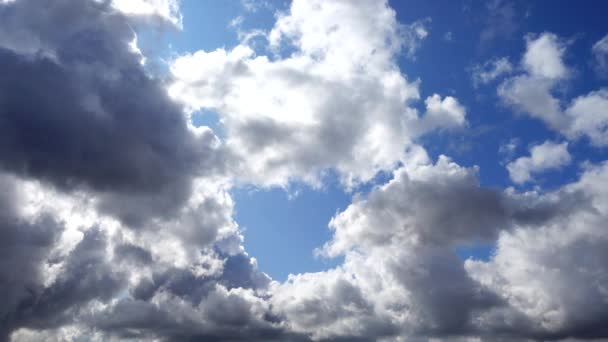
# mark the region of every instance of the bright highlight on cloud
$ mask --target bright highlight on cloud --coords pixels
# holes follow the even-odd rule
[[[566,63],[571,43],[556,33],[521,34],[519,55],[505,57],[504,53],[475,62],[463,74],[476,92],[489,87],[497,103],[517,125],[522,116],[547,129],[533,146],[520,143],[529,125],[497,144],[496,155],[507,156],[504,182],[492,182],[475,161],[488,155],[450,156],[442,142],[481,131],[479,103],[459,90],[435,89],[409,69],[425,61],[417,55],[431,42],[438,19],[425,16],[404,23],[387,1],[329,1],[295,0],[276,12],[268,29],[255,29],[256,39],[244,39],[246,14],[271,9],[273,4],[244,2],[238,43],[220,48],[176,53],[172,51],[165,70],[152,72],[143,61],[156,57],[137,45],[147,36],[139,33],[159,21],[188,29],[178,1],[20,0],[0,2],[0,263],[0,341],[358,341],[579,340],[608,338],[608,232],[608,165],[600,151],[591,158],[577,154],[583,149],[600,150],[608,144],[608,89],[598,85],[576,94],[563,89],[578,78],[577,66]],[[234,190],[243,185],[263,189],[299,184],[325,192],[332,173],[351,203],[337,210],[327,224],[331,237],[310,254],[339,261],[321,271],[304,273],[295,268],[287,280],[273,279],[246,249],[244,230],[237,220]],[[483,26],[479,45],[486,47],[506,31],[515,35],[514,7],[498,2],[481,10],[501,10],[502,27]],[[570,164],[579,172],[543,189],[536,180],[545,172],[559,173]],[[195,116],[215,112],[223,133],[196,122]],[[491,249],[487,257],[462,256],[457,251],[481,244]],[[602,71],[603,37],[586,50]],[[532,146],[523,155],[518,146]]]
[[[563,143],[559,144],[548,141],[542,144],[534,146],[530,149],[530,157],[521,157],[510,163],[507,166],[511,179],[516,183],[524,183],[532,179],[532,173],[536,173],[562,167],[571,162],[571,157],[567,149],[568,143]]]
[[[111,3],[114,8],[128,15],[156,17],[166,20],[176,26],[181,27],[182,23],[182,19],[179,10],[179,0],[112,0]]]
[[[172,96],[187,105],[191,111],[205,109],[217,111],[227,132],[226,145],[241,161],[234,169],[237,179],[264,185],[285,185],[292,179],[303,179],[313,184],[320,184],[319,176],[326,170],[332,168],[338,171],[344,184],[349,187],[370,180],[378,171],[391,169],[403,160],[403,151],[414,144],[416,138],[434,129],[463,126],[465,122],[465,110],[454,97],[447,97],[443,100],[436,94],[426,100],[428,111],[424,117],[411,105],[420,98],[418,81],[410,81],[400,71],[394,60],[403,48],[413,54],[413,46],[427,36],[421,22],[409,27],[396,22],[394,11],[381,2],[367,1],[355,6],[346,2],[295,1],[288,12],[280,14],[274,27],[267,35],[269,48],[276,51],[292,49],[286,56],[257,55],[249,45],[239,45],[231,50],[200,51],[177,58],[170,66],[175,80],[169,91]]]

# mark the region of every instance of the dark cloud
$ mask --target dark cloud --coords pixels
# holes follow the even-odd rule
[[[0,296],[2,304],[0,308],[0,340],[5,340],[13,328],[21,319],[23,309],[31,306],[36,300],[43,288],[42,282],[41,265],[45,261],[62,230],[61,224],[49,216],[41,216],[33,222],[28,222],[17,217],[14,205],[16,190],[12,179],[0,174]]]
[[[118,260],[124,260],[132,262],[136,264],[147,265],[152,263],[153,259],[151,253],[142,247],[127,243],[119,245],[114,248],[114,257]]]
[[[207,340],[214,341],[237,340],[290,340],[289,334],[282,328],[264,299],[255,295],[255,290],[263,289],[268,285],[269,279],[255,268],[247,256],[238,255],[225,258],[223,271],[217,276],[198,276],[188,269],[172,268],[154,275],[151,280],[142,280],[131,291],[133,298],[127,298],[98,313],[85,316],[88,325],[122,338],[158,338],[171,341],[188,341]]]
[[[53,249],[65,227],[50,213],[43,213],[32,219],[19,218],[12,206],[18,197],[13,177],[1,176],[0,181],[0,245],[0,280],[0,289],[2,305],[0,312],[0,340],[6,340],[11,332],[17,328],[26,327],[37,329],[46,329],[60,326],[71,322],[85,304],[92,300],[104,302],[111,298],[124,284],[124,275],[114,270],[106,255],[106,237],[96,229],[87,231],[83,238],[66,257],[54,257]],[[45,285],[44,267],[61,264],[58,275],[49,285]]]
[[[134,37],[127,18],[109,7],[107,3],[68,0],[48,1],[23,0],[0,6],[0,68],[3,76],[0,80],[0,167],[20,175],[42,179],[64,189],[83,187],[102,193],[102,208],[112,211],[132,223],[138,223],[144,216],[173,211],[189,193],[191,176],[197,172],[207,172],[213,163],[206,163],[212,156],[213,133],[209,132],[196,136],[188,130],[180,106],[170,100],[162,82],[147,74],[129,45]]]
[[[415,327],[415,334],[423,336],[444,336],[467,335],[473,330],[471,322],[472,315],[475,310],[486,310],[493,307],[504,305],[499,297],[470,278],[464,268],[462,261],[451,250],[422,246],[413,251],[404,258],[399,258],[390,266],[399,283],[412,293],[413,302],[409,310],[422,318],[419,326]]]
[[[39,294],[31,306],[21,306],[19,315],[25,326],[43,329],[70,322],[89,301],[94,300],[102,303],[112,299],[117,292],[126,285],[125,274],[114,270],[106,254],[107,240],[103,233],[95,229],[86,232],[82,240],[68,256],[61,273],[56,280]]]

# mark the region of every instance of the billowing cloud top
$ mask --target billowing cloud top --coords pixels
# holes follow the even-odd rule
[[[584,162],[578,177],[548,189],[488,188],[479,179],[479,167],[464,167],[442,153],[433,159],[424,144],[429,137],[471,130],[470,106],[454,96],[421,89],[421,80],[407,77],[399,61],[402,56],[411,61],[430,33],[430,18],[402,24],[386,0],[338,1],[296,0],[276,15],[273,27],[261,33],[265,49],[256,48],[248,36],[233,47],[173,55],[164,75],[153,74],[143,63],[134,28],[183,27],[178,0],[5,0],[0,2],[0,331],[0,341],[152,341],[467,340],[542,340],[608,338],[608,162]],[[594,149],[608,146],[608,89],[594,89],[564,101],[555,90],[573,78],[577,70],[564,61],[569,43],[552,32],[526,36],[520,61],[500,56],[472,67],[474,87],[497,85],[496,92],[504,105],[547,125],[557,136],[529,147],[529,155],[509,160],[505,168],[514,184],[530,183],[542,172],[559,170],[575,162],[570,147],[586,138]],[[368,192],[352,194],[352,202],[328,222],[333,237],[313,252],[320,257],[343,257],[343,263],[323,271],[291,275],[284,283],[271,279],[245,250],[230,191],[237,185],[288,187],[294,181],[322,189],[328,171],[337,174],[344,191],[356,191],[361,184],[372,185]],[[496,245],[486,260],[459,258],[457,250],[477,243]],[[201,110],[217,112],[224,132],[193,124],[192,115]],[[590,48],[596,70],[605,71],[606,36]],[[386,184],[372,184],[379,172],[390,176]]]

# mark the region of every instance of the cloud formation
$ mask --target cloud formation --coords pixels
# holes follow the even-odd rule
[[[433,129],[458,127],[465,124],[465,110],[456,98],[431,95],[426,99],[427,111],[424,117],[411,104],[419,99],[419,81],[410,81],[400,72],[395,59],[402,50],[411,55],[428,33],[422,21],[405,26],[396,21],[395,12],[382,1],[364,1],[355,6],[346,2],[294,1],[288,11],[279,14],[274,26],[266,36],[271,50],[275,51],[275,56],[257,55],[253,48],[244,43],[230,50],[200,51],[177,58],[170,66],[174,81],[170,89],[172,96],[194,110],[206,109],[219,112],[226,134],[226,144],[240,160],[239,167],[233,170],[239,180],[265,185],[286,185],[290,180],[300,179],[317,186],[324,170],[335,169],[340,175],[343,183],[350,187],[369,180],[379,171],[391,169],[402,160],[405,149],[415,144],[415,139]]]
[[[430,339],[541,340],[606,338],[608,313],[608,239],[604,228],[608,218],[608,163],[586,164],[578,180],[549,191],[488,188],[478,180],[478,166],[462,166],[442,154],[433,161],[418,139],[434,130],[467,129],[467,106],[455,97],[429,92],[421,102],[420,80],[410,81],[396,62],[401,53],[412,59],[429,33],[429,19],[401,25],[386,1],[294,1],[265,35],[269,54],[263,55],[245,41],[232,48],[182,54],[170,62],[168,80],[152,76],[144,67],[132,26],[159,22],[182,25],[177,1],[20,0],[0,2],[0,303],[0,341],[195,341],[426,340]],[[352,190],[384,171],[391,179],[365,193],[354,193],[352,203],[329,221],[332,237],[315,252],[320,258],[344,257],[344,262],[325,271],[290,275],[286,282],[275,281],[258,268],[257,261],[245,251],[230,192],[234,185],[285,186],[295,180],[322,187],[324,171],[337,171],[345,189]],[[606,145],[607,90],[599,89],[571,100],[564,109],[552,90],[573,74],[562,58],[568,46],[552,33],[528,38],[520,74],[507,76],[498,89],[505,102],[543,121],[569,139],[587,136],[594,145]],[[507,166],[515,183],[527,181],[533,174],[569,163],[568,144],[547,141]],[[190,116],[200,109],[216,111],[227,134],[221,139],[208,126],[194,127]],[[456,250],[476,243],[497,244],[489,259],[460,259]],[[480,78],[483,84],[513,71],[497,59]],[[485,33],[491,38],[501,31]]]
[[[502,82],[498,89],[498,94],[505,103],[526,114],[542,121],[550,128],[559,132],[569,139],[574,140],[585,136],[595,146],[601,147],[608,145],[608,106],[608,93],[606,89],[598,89],[570,100],[566,107],[562,106],[563,100],[555,95],[555,88],[570,78],[573,71],[563,62],[563,56],[567,48],[566,43],[553,33],[544,33],[534,37],[528,36],[526,49],[521,62],[521,67],[526,71],[522,74],[511,77]]]
[[[570,163],[572,159],[567,149],[568,143],[555,143],[547,140],[546,142],[530,147],[530,157],[521,157],[507,164],[507,169],[509,173],[511,180],[516,183],[524,183],[531,180],[533,173],[537,173],[562,167]]]

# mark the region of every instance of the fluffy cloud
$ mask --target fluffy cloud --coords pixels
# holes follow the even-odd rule
[[[245,253],[239,228],[233,220],[233,206],[223,174],[225,157],[220,142],[209,128],[194,128],[186,121],[182,107],[169,98],[163,80],[152,77],[142,68],[141,55],[134,51],[131,23],[142,15],[119,7],[119,12],[110,2],[61,0],[45,2],[22,0],[0,5],[0,56],[2,73],[0,101],[0,211],[2,302],[0,313],[0,340],[87,340],[130,337],[153,338],[183,338],[195,336],[223,336],[242,324],[251,324],[251,329],[240,328],[240,336],[276,334],[281,330],[256,292],[268,286],[270,279],[257,268],[256,262]],[[203,322],[185,333],[184,326],[197,320]],[[142,14],[158,17],[163,14],[153,11]],[[144,3],[151,5],[169,5],[174,2]],[[209,305],[226,308],[215,313]],[[150,320],[137,320],[134,314]]]
[[[239,180],[265,185],[284,185],[292,179],[301,179],[317,185],[322,171],[332,168],[338,171],[344,184],[349,186],[371,179],[378,171],[390,169],[401,161],[405,149],[414,144],[414,139],[432,129],[462,126],[465,122],[465,111],[455,98],[433,95],[426,100],[428,110],[424,118],[409,104],[419,99],[418,81],[411,82],[400,72],[395,59],[403,48],[410,54],[427,33],[421,21],[405,27],[396,21],[394,11],[383,1],[365,1],[354,6],[347,2],[294,1],[288,11],[279,15],[276,24],[267,35],[270,49],[275,51],[275,56],[257,55],[249,45],[239,45],[230,50],[200,51],[177,58],[170,67],[175,80],[169,92],[193,110],[210,109],[218,112],[226,132],[226,145],[238,157],[240,167],[233,169]]]
[[[586,136],[594,146],[605,146],[608,142],[608,116],[606,94],[606,89],[600,89],[575,98],[570,103],[565,109],[561,104],[561,100],[554,94],[554,89],[569,78],[573,71],[563,63],[563,56],[566,50],[566,44],[555,35],[550,33],[543,33],[537,37],[527,39],[527,48],[521,63],[525,73],[507,79],[498,87],[498,93],[504,102],[533,117],[542,120],[552,129],[558,131],[570,139],[576,139],[582,136]]]
[[[526,51],[523,57],[522,62],[523,66],[532,76],[550,79],[560,79],[568,76],[568,70],[562,60],[565,49],[564,44],[558,40],[557,36],[545,33],[534,39],[528,38]]]
[[[512,162],[507,165],[510,177],[515,183],[524,183],[531,180],[533,173],[537,173],[562,167],[570,163],[571,157],[567,149],[568,143],[556,143],[547,141],[542,144],[530,147],[530,157],[521,157]]]
[[[413,340],[429,337],[465,336],[519,338],[533,338],[537,336],[551,336],[552,331],[527,329],[542,317],[522,315],[510,300],[512,296],[484,280],[475,267],[494,272],[492,264],[500,254],[504,237],[517,234],[523,229],[540,237],[542,227],[562,227],[562,231],[569,231],[568,222],[591,214],[593,222],[601,222],[604,214],[595,212],[592,190],[585,187],[595,180],[588,179],[593,173],[604,174],[605,168],[590,170],[579,182],[552,194],[517,193],[512,190],[502,192],[480,186],[476,179],[476,168],[464,168],[441,156],[436,164],[420,163],[407,165],[396,171],[391,182],[375,189],[365,198],[356,199],[348,208],[334,217],[329,226],[334,230],[334,238],[324,246],[320,253],[327,256],[343,255],[346,261],[340,266],[329,271],[291,276],[286,283],[275,285],[271,300],[288,320],[290,327],[296,331],[311,334],[314,339],[357,339],[372,340],[384,337],[392,337]],[[488,262],[469,260],[464,262],[455,254],[455,248],[477,241],[493,241],[499,239],[498,255]],[[536,299],[536,292],[518,294],[517,300],[524,304]],[[601,282],[605,274],[589,275],[596,282]],[[590,309],[582,315],[592,318],[596,309]],[[547,254],[560,253],[547,245]],[[500,276],[483,274],[491,281]],[[584,261],[571,259],[578,266],[584,265]],[[562,324],[554,329],[567,329],[566,322]]]
[[[572,118],[571,125],[567,132],[572,137],[578,137],[582,135],[587,135],[593,144],[599,146],[608,146],[608,89],[599,89],[601,90],[591,92],[586,95],[577,97],[571,101],[571,105],[567,108],[566,113],[568,117]]]
[[[154,18],[160,18],[169,22],[178,27],[182,27],[182,18],[179,9],[179,4],[178,0],[112,0],[111,3],[112,7],[128,15],[143,16]]]
[[[4,243],[0,247],[0,252],[5,255],[0,270],[0,278],[11,280],[3,283],[2,340],[11,335],[13,340],[55,340],[123,338],[217,338],[259,336],[261,340],[274,336],[282,336],[283,330],[262,296],[270,283],[269,278],[257,269],[257,263],[245,253],[242,246],[242,238],[232,217],[232,202],[224,190],[199,186],[178,217],[168,221],[156,221],[155,226],[144,230],[132,230],[115,218],[99,212],[94,199],[85,193],[67,193],[55,190],[37,181],[27,181],[3,174],[0,223]]]
[[[132,51],[130,44],[134,37],[128,18],[111,9],[108,4],[89,1],[54,1],[47,8],[36,1],[23,0],[0,7],[1,26],[0,43],[0,58],[3,77],[0,81],[0,160],[0,168],[26,176],[42,179],[64,189],[85,188],[99,193],[103,208],[120,212],[121,216],[134,220],[157,214],[170,214],[188,196],[191,178],[196,175],[209,174],[221,165],[216,138],[210,130],[189,130],[179,105],[170,100],[161,81],[148,75],[140,63],[140,56]],[[145,214],[138,210],[150,208]]]
[[[608,275],[605,252],[608,245],[605,232],[605,223],[607,212],[607,186],[608,165],[604,163],[587,169],[579,181],[566,186],[552,196],[563,196],[576,193],[582,194],[588,203],[559,220],[531,226],[522,225],[511,231],[501,234],[495,254],[489,262],[468,260],[465,267],[471,276],[490,288],[509,304],[508,309],[490,311],[480,317],[486,331],[509,330],[520,336],[542,340],[572,337],[585,339],[606,337],[605,322],[608,312],[608,298],[605,285]]]

